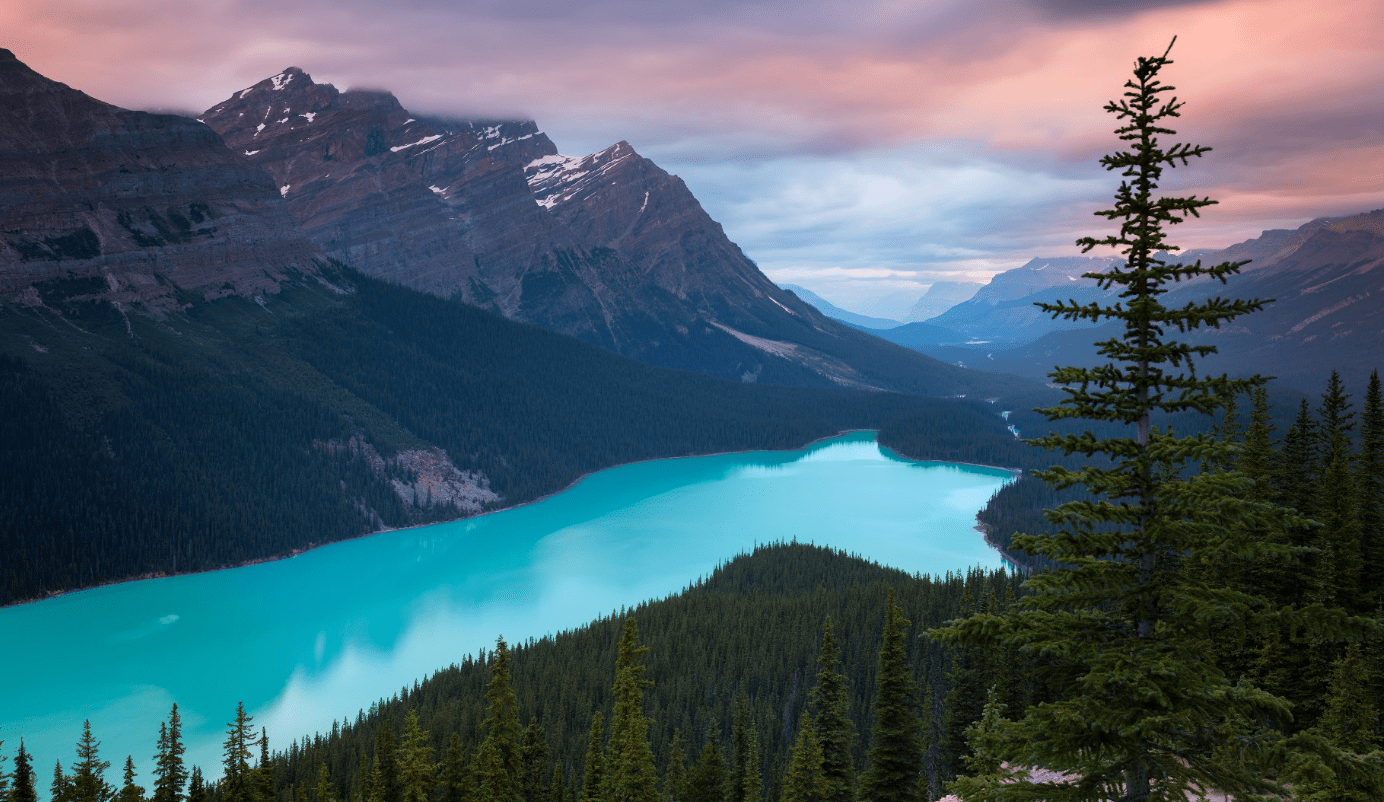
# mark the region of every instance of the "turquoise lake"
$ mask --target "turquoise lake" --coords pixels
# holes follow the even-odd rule
[[[836,547],[911,572],[936,574],[1004,564],[974,528],[976,513],[1011,476],[1003,470],[903,460],[880,448],[871,433],[854,433],[793,452],[760,452],[645,462],[602,471],[541,502],[464,521],[391,532],[324,547],[289,559],[223,571],[126,583],[74,593],[37,603],[0,610],[0,727],[1,753],[12,757],[22,735],[44,788],[55,758],[70,766],[83,719],[90,719],[104,759],[113,765],[106,778],[117,783],[126,754],[134,755],[140,783],[149,787],[158,728],[175,700],[183,717],[188,756],[209,778],[220,776],[221,740],[240,700],[276,748],[319,730],[482,648],[491,648],[500,634],[512,643],[582,625],[617,608],[676,593],[730,558],[764,543],[794,540]]]

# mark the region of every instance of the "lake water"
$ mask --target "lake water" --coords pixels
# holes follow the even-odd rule
[[[676,593],[724,561],[759,544],[792,540],[836,547],[908,571],[937,574],[1003,563],[974,528],[976,511],[1010,478],[1003,470],[906,461],[880,449],[871,433],[856,433],[793,452],[763,452],[647,462],[606,470],[545,501],[469,520],[399,531],[331,545],[293,558],[230,570],[112,585],[0,611],[0,752],[12,757],[22,735],[44,789],[55,758],[70,767],[83,720],[89,718],[115,783],[127,753],[134,756],[141,784],[149,788],[158,727],[175,700],[183,717],[188,756],[209,778],[220,775],[221,741],[239,700],[268,731],[272,747],[320,730],[437,669],[490,646],[501,633],[512,643],[582,625],[621,606]]]

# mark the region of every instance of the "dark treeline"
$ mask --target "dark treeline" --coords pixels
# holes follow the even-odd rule
[[[166,315],[122,314],[106,303],[63,301],[63,292],[48,291],[49,309],[0,309],[0,461],[14,467],[0,487],[0,603],[141,575],[202,570],[270,557],[388,527],[459,517],[457,508],[404,504],[390,482],[417,478],[388,460],[402,450],[441,445],[460,469],[480,471],[507,506],[560,490],[590,471],[637,460],[728,451],[796,448],[847,429],[880,429],[882,440],[909,456],[1003,463],[1014,444],[992,406],[983,402],[852,391],[749,385],[644,365],[576,340],[354,274],[333,277],[353,291],[340,295],[315,284],[289,284],[263,306],[234,296]],[[357,438],[380,455],[372,464],[363,450],[325,447]]]

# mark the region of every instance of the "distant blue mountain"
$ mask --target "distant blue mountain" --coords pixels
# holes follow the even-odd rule
[[[848,311],[840,308],[808,289],[792,284],[783,284],[781,288],[793,292],[800,299],[814,307],[824,315],[870,333],[875,333],[879,329],[887,329],[900,326],[901,322],[893,319],[873,317]]]
[[[863,331],[899,345],[918,350],[924,350],[939,346],[961,346],[968,342],[968,336],[953,329],[926,322],[912,322],[888,329],[878,329],[858,327]]]

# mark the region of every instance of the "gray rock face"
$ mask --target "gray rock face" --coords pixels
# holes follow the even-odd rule
[[[231,294],[251,295],[274,290],[288,272],[315,272],[316,248],[302,236],[268,177],[229,150],[212,129],[183,117],[129,111],[107,104],[33,72],[6,50],[0,50],[0,296],[38,300],[30,285],[52,279],[77,279],[72,290],[114,301],[167,308],[181,304],[179,290],[210,298]]]
[[[532,121],[461,121],[413,116],[388,93],[337,90],[315,82],[300,69],[290,68],[211,107],[202,119],[223,136],[230,147],[269,174],[308,235],[332,257],[372,275],[579,337],[653,364],[697,370],[729,378],[791,383],[959,392],[946,367],[847,329],[770,282],[704,211],[684,183],[622,143],[582,158],[564,157]]]

